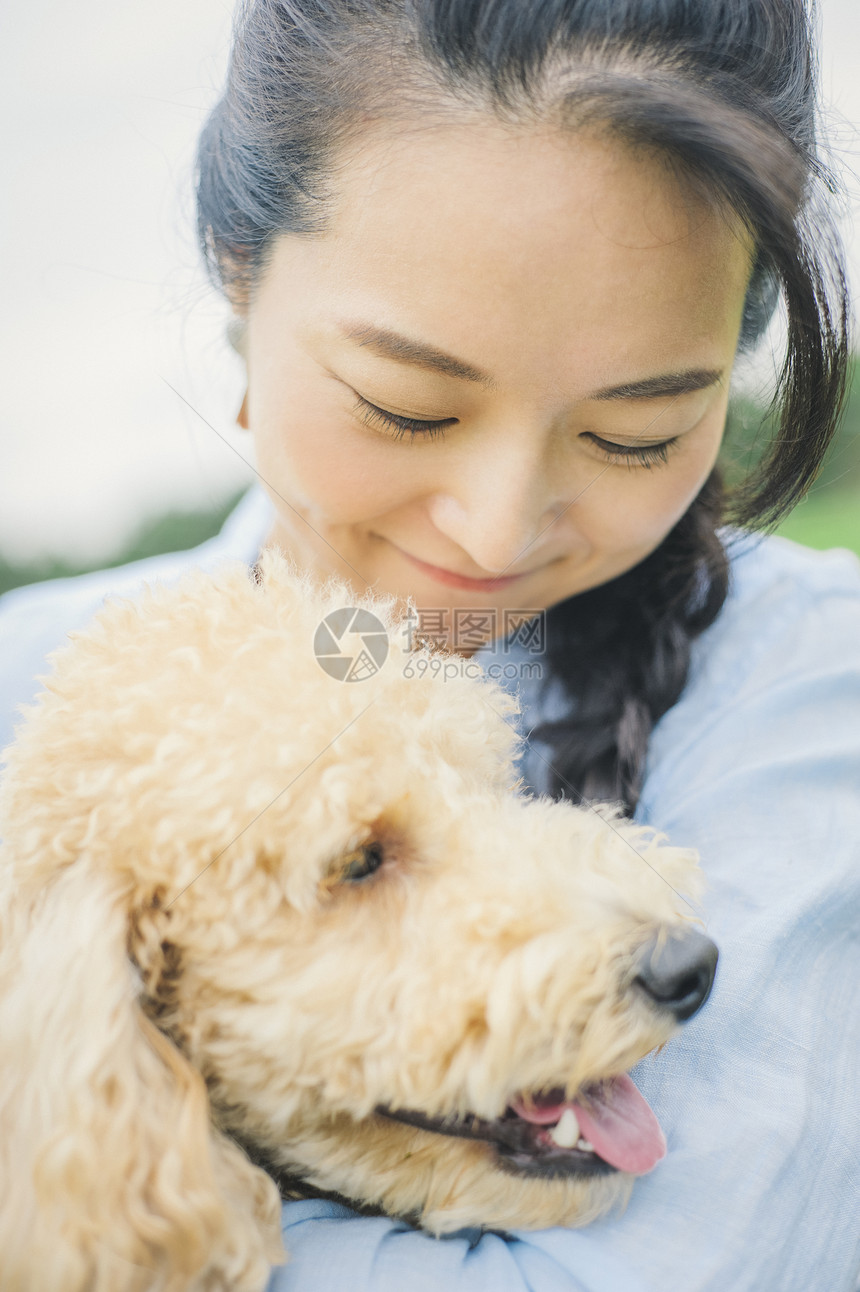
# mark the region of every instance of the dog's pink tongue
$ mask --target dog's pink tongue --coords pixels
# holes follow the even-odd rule
[[[666,1154],[666,1141],[656,1116],[629,1076],[622,1074],[600,1089],[600,1099],[590,1099],[587,1107],[578,1103],[573,1104],[582,1134],[593,1146],[599,1156],[620,1170],[634,1174],[647,1174]]]
[[[589,1141],[599,1156],[617,1169],[633,1174],[647,1174],[666,1154],[666,1141],[656,1116],[629,1076],[622,1074],[589,1093],[587,1105],[576,1103],[527,1108],[519,1102],[515,1107],[519,1115],[534,1123],[549,1124],[558,1121],[565,1107],[571,1107],[576,1114],[582,1136]]]

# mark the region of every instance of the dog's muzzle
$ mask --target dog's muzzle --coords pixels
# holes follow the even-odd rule
[[[494,1148],[499,1166],[518,1174],[545,1177],[594,1176],[620,1171],[635,1175],[648,1173],[666,1153],[665,1137],[653,1112],[628,1075],[622,1074],[583,1089],[574,1100],[566,1100],[562,1089],[515,1099],[500,1119],[488,1120],[477,1117],[432,1117],[418,1111],[377,1107],[376,1114],[437,1134],[483,1141]],[[662,931],[638,952],[633,985],[647,996],[651,1005],[672,1014],[679,1023],[690,1018],[705,1004],[713,984],[719,952],[713,942],[696,930],[686,929],[667,935]]]

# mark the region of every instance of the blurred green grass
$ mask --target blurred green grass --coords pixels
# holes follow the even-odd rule
[[[823,550],[838,547],[847,548],[860,555],[860,492],[831,491],[823,490],[812,494],[799,504],[777,530],[779,534],[810,547]]]
[[[776,533],[812,548],[821,549],[843,547],[860,554],[860,356],[854,356],[850,363],[848,395],[839,428],[817,478],[807,495],[778,527]],[[730,408],[725,440],[721,458],[729,482],[750,468],[772,434],[773,428],[764,410],[747,399],[734,399]]]
[[[0,554],[0,594],[15,586],[74,575],[96,569],[107,569],[165,552],[184,550],[198,545],[216,534],[245,491],[244,487],[214,509],[181,512],[169,512],[142,527],[129,543],[124,545],[109,557],[93,564],[70,564],[57,559],[27,564],[9,563]]]
[[[806,498],[791,513],[776,532],[812,548],[846,547],[860,555],[860,357],[854,356],[851,365],[849,395],[842,422],[820,474]],[[133,540],[108,558],[91,565],[75,565],[56,560],[26,564],[9,563],[0,555],[0,593],[16,586],[80,573],[97,568],[109,568],[159,553],[189,549],[217,533],[245,490],[241,490],[214,509],[168,513],[142,527]],[[722,459],[729,479],[750,466],[771,432],[763,410],[748,400],[734,400],[730,411]]]

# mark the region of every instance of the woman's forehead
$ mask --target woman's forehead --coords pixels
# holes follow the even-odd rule
[[[748,245],[741,221],[715,200],[707,202],[657,150],[629,144],[595,127],[567,130],[551,126],[511,127],[484,116],[420,129],[371,132],[342,156],[332,178],[332,212],[327,237],[381,244],[396,234],[398,244],[419,239],[440,250],[446,243],[472,248],[477,240],[492,249],[505,247],[508,261],[540,255],[544,247],[557,243],[570,252],[574,236],[593,250],[603,244],[604,254],[623,249],[660,251],[684,243],[697,250],[732,237]]]
[[[369,139],[337,168],[332,220],[325,234],[314,239],[283,235],[274,247],[257,297],[275,324],[279,311],[310,310],[315,317],[365,319],[407,336],[415,336],[486,369],[492,379],[521,362],[557,373],[560,355],[581,355],[594,382],[594,363],[610,346],[629,355],[621,379],[667,360],[687,366],[720,366],[736,341],[752,259],[751,244],[719,209],[694,200],[658,160],[600,138],[468,124]]]

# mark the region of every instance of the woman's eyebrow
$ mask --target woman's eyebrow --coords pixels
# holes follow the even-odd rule
[[[339,323],[338,327],[345,338],[352,340],[382,357],[426,368],[456,378],[481,384],[490,389],[496,389],[496,383],[489,375],[479,368],[426,343],[411,339],[392,331],[363,323]]]
[[[495,380],[483,370],[436,347],[384,328],[361,322],[342,322],[337,324],[342,336],[384,358],[425,368],[459,379],[481,384],[490,390],[498,388]],[[600,389],[586,396],[586,400],[614,400],[682,395],[707,388],[722,379],[723,370],[695,368],[676,373],[670,373]]]
[[[651,398],[661,396],[678,396],[704,389],[721,381],[723,376],[723,370],[694,368],[675,373],[665,374],[615,386],[603,388],[585,397],[591,400],[603,400],[645,398]]]

